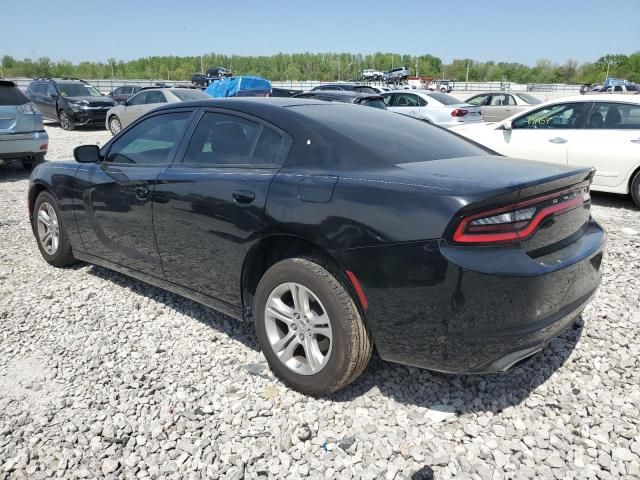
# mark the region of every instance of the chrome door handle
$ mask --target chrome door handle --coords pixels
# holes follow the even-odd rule
[[[559,144],[564,144],[568,142],[569,141],[565,139],[560,137],[556,137],[548,140],[550,143]]]
[[[638,144],[640,144],[640,138],[638,138],[630,140],[630,142]]]

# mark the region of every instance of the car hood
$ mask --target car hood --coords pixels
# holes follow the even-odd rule
[[[115,101],[111,98],[107,96],[98,97],[94,96],[76,96],[72,97],[65,97],[66,100],[73,103],[83,103],[88,104],[109,106],[110,105],[115,105]]]

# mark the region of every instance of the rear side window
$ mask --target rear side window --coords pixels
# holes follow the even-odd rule
[[[429,93],[428,96],[434,99],[444,105],[453,105],[463,103],[455,97],[445,93],[435,92],[433,93]]]
[[[147,104],[163,103],[167,103],[166,97],[165,96],[162,92],[158,91],[149,91],[146,98],[144,103]]]
[[[17,86],[2,84],[4,83],[0,83],[0,106],[11,106],[22,105],[29,102],[29,99],[21,92]]]
[[[38,84],[34,82],[31,82],[28,88],[28,92],[34,94],[36,93],[37,88]]]
[[[209,99],[210,97],[202,91],[198,90],[184,89],[180,90],[176,89],[171,91],[176,97],[182,101],[189,101],[196,100]]]
[[[598,117],[597,125],[586,127],[589,128],[618,129],[640,129],[640,105],[636,104],[606,103],[597,102],[591,112],[591,117]]]
[[[376,99],[366,99],[361,102],[361,106],[362,105],[370,107],[382,109],[386,109],[386,105],[382,99],[374,98]]]
[[[239,165],[278,165],[282,163],[281,155],[283,151],[284,139],[281,135],[257,123],[247,119],[221,113],[205,112],[199,122],[190,141],[182,163],[196,166],[209,167]]]
[[[171,154],[185,131],[191,112],[186,111],[156,115],[141,122],[126,132],[114,142],[109,151],[106,161],[111,163],[132,166],[138,166],[165,165],[171,163]]]

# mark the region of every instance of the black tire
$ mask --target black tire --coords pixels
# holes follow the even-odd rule
[[[58,117],[60,125],[64,130],[71,131],[75,129],[75,124],[71,118],[66,111],[62,110],[59,111]]]
[[[638,171],[633,178],[630,185],[630,191],[631,195],[636,207],[640,208],[640,171]]]
[[[289,258],[281,261],[270,267],[261,279],[257,288],[254,304],[254,312],[256,333],[262,350],[274,375],[289,387],[302,393],[315,396],[329,394],[345,387],[362,374],[369,362],[373,348],[373,344],[357,305],[339,275],[332,274],[328,266],[306,258]],[[331,352],[323,368],[313,375],[303,375],[295,372],[281,362],[273,349],[267,335],[265,323],[265,307],[270,294],[278,286],[287,282],[295,282],[311,290],[322,303],[329,318],[332,332]]]
[[[112,134],[114,136],[118,134],[122,129],[121,121],[117,115],[114,115],[109,118],[109,129]]]
[[[68,237],[65,224],[57,201],[48,191],[42,191],[35,201],[32,219],[32,228],[39,249],[44,259],[50,264],[57,267],[64,267],[76,263]],[[38,234],[38,213],[41,207],[45,202],[52,206],[54,210],[58,221],[59,239],[58,249],[53,254],[49,254],[45,249]]]

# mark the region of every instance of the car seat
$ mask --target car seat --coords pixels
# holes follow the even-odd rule
[[[590,117],[589,121],[588,128],[601,128],[604,126],[604,122],[603,117],[599,112],[594,112]]]
[[[604,122],[604,126],[610,128],[617,126],[622,120],[621,113],[617,107],[609,107]]]

